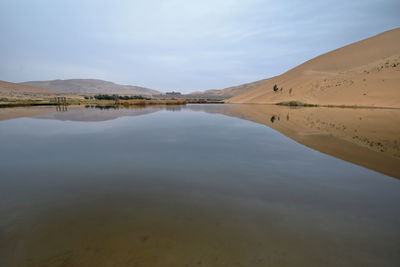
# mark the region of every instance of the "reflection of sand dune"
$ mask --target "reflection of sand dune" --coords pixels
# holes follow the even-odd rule
[[[185,108],[196,111],[202,111],[210,113],[218,113],[248,120],[263,124],[276,130],[294,140],[313,149],[400,179],[400,110],[392,109],[352,109],[330,108],[294,108],[271,105],[242,105],[189,105]],[[67,112],[56,111],[56,107],[40,107],[0,109],[0,119],[4,119],[31,116],[44,119],[83,121],[99,121],[112,120],[124,116],[138,116],[153,113],[161,110],[178,111],[185,107],[179,106],[132,106],[132,108],[112,109],[114,108],[103,109],[78,107],[68,108]]]
[[[105,107],[93,107],[95,106],[87,108],[83,107],[74,107],[70,108],[65,112],[56,112],[48,113],[43,115],[37,116],[37,118],[44,119],[48,119],[76,121],[104,121],[116,119],[120,117],[129,116],[137,116],[144,115],[160,111],[165,108],[161,106],[153,106],[149,107],[141,106],[133,106],[129,108]]]
[[[162,110],[173,111],[180,111],[183,107],[180,105],[158,105],[146,106],[135,105],[127,107],[101,106],[45,106],[29,107],[7,108],[0,108],[0,120],[13,119],[23,117],[33,117],[43,119],[65,120],[76,121],[104,121],[111,120],[126,116],[137,116],[149,114]]]
[[[313,149],[394,177],[400,178],[400,110],[390,109],[352,109],[330,108],[293,108],[271,105],[223,105],[193,106],[189,107],[194,110],[200,110],[212,113],[219,113],[248,120],[267,125],[292,139]]]
[[[43,119],[50,119],[68,121],[104,121],[116,119],[125,116],[138,116],[153,113],[165,108],[162,106],[153,106],[149,107],[141,106],[133,106],[129,108],[101,107],[103,108],[96,107],[86,108],[83,106],[54,106],[48,107],[43,106],[41,107],[31,107],[9,108],[4,108],[0,109],[0,120],[13,119],[23,117],[33,117]]]
[[[14,119],[16,118],[25,117],[36,116],[42,114],[50,113],[56,111],[55,107],[51,106],[38,106],[34,107],[20,107],[4,108],[0,108],[0,120]]]

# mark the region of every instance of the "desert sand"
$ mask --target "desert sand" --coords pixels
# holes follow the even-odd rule
[[[346,46],[314,58],[296,67],[281,75],[265,80],[256,83],[244,92],[230,98],[227,102],[232,103],[242,103],[273,104],[290,101],[296,101],[309,104],[362,106],[375,107],[393,107],[400,108],[400,27]],[[272,91],[275,84],[280,89],[276,92]]]

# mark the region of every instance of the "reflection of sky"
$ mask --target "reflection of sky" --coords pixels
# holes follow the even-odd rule
[[[224,0],[220,1],[208,0],[195,1],[173,0],[127,0],[111,1],[85,0],[65,1],[41,0],[37,1],[21,0],[1,0],[0,5],[0,80],[19,81],[76,78],[98,78],[125,84],[135,84],[162,90],[192,90],[219,88],[270,77],[281,73],[311,58],[331,50],[393,28],[400,25],[398,13],[400,2],[396,0],[316,1],[306,1]]]
[[[0,121],[0,166],[1,172],[0,193],[3,203],[0,208],[11,201],[17,203],[50,197],[57,198],[72,198],[79,193],[84,200],[87,193],[112,195],[136,190],[139,195],[141,188],[152,191],[155,187],[164,192],[179,193],[181,187],[201,195],[215,194],[255,202],[267,200],[299,208],[310,205],[322,212],[328,207],[346,212],[381,213],[380,217],[392,220],[396,215],[391,211],[398,201],[399,181],[307,148],[269,128],[249,121],[213,114],[184,110],[180,112],[162,111],[142,116],[121,117],[117,119],[98,122],[83,122],[25,118]]]
[[[165,236],[171,241],[183,233],[188,237],[185,247],[194,248],[206,257],[211,244],[225,244],[228,249],[238,246],[241,250],[226,259],[260,251],[260,255],[271,255],[278,253],[283,257],[298,263],[299,259],[312,257],[317,249],[335,257],[340,254],[340,262],[361,262],[360,267],[370,258],[387,266],[386,262],[397,262],[400,215],[397,211],[400,200],[400,181],[309,149],[263,125],[222,115],[184,110],[180,112],[161,111],[140,116],[129,116],[98,122],[62,121],[53,119],[25,118],[0,121],[0,231],[6,235],[0,241],[6,249],[18,242],[30,244],[47,255],[66,250],[88,252],[85,241],[94,246],[117,247],[123,243],[131,256],[134,246],[132,233],[140,235],[148,233],[151,237],[147,246],[156,246],[156,258],[165,248],[162,241]],[[311,256],[287,257],[293,249],[297,250],[310,245]],[[201,233],[205,246],[198,246],[197,233]],[[165,249],[170,257],[173,248],[169,246]],[[64,259],[62,255],[77,255],[61,253],[55,259]],[[283,254],[275,247],[289,249]],[[27,251],[37,251],[28,247]],[[40,252],[34,256],[40,258]]]
[[[364,169],[309,149],[267,127],[247,121],[222,116],[184,110],[180,112],[162,111],[141,116],[125,117],[99,122],[83,122],[28,118],[17,119],[0,122],[0,137],[2,141],[1,158],[4,171],[13,165],[31,169],[51,168],[53,164],[70,167],[72,172],[82,164],[94,164],[98,169],[117,168],[130,170],[151,169],[153,164],[171,171],[177,166],[189,172],[204,172],[204,166],[227,171],[233,168],[238,168],[238,173],[255,172],[259,175],[263,173],[301,177],[306,174],[316,178],[323,178],[327,172],[333,176],[347,175],[351,173],[372,175],[373,173]]]

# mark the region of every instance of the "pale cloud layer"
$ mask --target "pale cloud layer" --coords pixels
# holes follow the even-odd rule
[[[309,1],[213,0],[130,0],[110,1],[88,0],[0,0],[0,79],[17,82],[31,80],[65,79],[72,78],[95,78],[113,81],[118,83],[139,85],[161,90],[176,90],[187,91],[227,87],[270,77],[281,73],[317,55],[387,30],[400,26],[400,0]]]

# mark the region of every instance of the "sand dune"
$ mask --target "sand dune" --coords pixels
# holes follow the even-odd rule
[[[192,97],[212,97],[229,98],[235,96],[252,89],[260,84],[265,80],[260,80],[262,81],[258,81],[241,85],[229,87],[221,90],[214,89],[202,91],[192,92],[194,93],[187,94],[187,96]]]
[[[379,107],[400,107],[400,27],[335,50],[312,59],[296,67],[281,75],[255,83],[253,87],[229,99],[228,103],[249,103],[270,104],[289,101],[296,101],[310,104],[329,105],[349,105]],[[275,83],[279,89],[276,93],[272,90]]]

